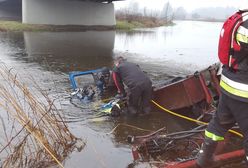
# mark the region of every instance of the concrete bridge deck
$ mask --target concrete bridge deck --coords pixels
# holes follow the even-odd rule
[[[0,0],[0,17],[11,17],[22,18],[22,23],[35,24],[60,25],[74,25],[97,26],[112,26],[116,24],[113,1],[124,1],[122,0],[63,0]]]

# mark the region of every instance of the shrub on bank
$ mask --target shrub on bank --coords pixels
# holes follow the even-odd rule
[[[134,14],[120,13],[120,12],[116,14],[117,23],[116,28],[119,29],[123,29],[130,30],[136,28],[146,28],[157,27],[162,26],[169,25],[173,22],[169,21],[166,21],[165,19],[152,16],[145,16],[138,14]]]
[[[146,27],[145,25],[139,22],[133,21],[135,22],[129,22],[125,20],[118,20],[116,24],[116,29],[125,30],[132,30],[136,28],[142,28]]]

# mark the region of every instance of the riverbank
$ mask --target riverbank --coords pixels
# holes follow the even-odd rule
[[[77,31],[96,30],[115,30],[113,29],[120,30],[133,30],[137,28],[142,28],[155,27],[164,26],[165,24],[166,23],[158,22],[154,23],[152,22],[144,24],[144,23],[136,21],[130,22],[122,20],[123,21],[117,21],[117,22],[116,26],[81,26],[71,25],[59,26],[43,25],[25,24],[18,21],[1,21],[0,19],[0,31]]]
[[[63,25],[59,26],[51,25],[43,25],[25,24],[18,21],[0,21],[0,31],[77,31],[96,30],[111,30],[115,29],[115,26],[87,26],[69,25]]]
[[[156,22],[145,22],[145,23],[137,21],[133,21],[129,22],[125,20],[118,20],[116,25],[116,29],[119,30],[133,30],[139,28],[150,28],[164,26],[169,26],[174,24],[172,23],[167,23],[162,21]]]

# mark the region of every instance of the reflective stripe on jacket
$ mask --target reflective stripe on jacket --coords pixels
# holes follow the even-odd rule
[[[248,103],[248,15],[246,15],[244,19],[244,21],[238,28],[235,35],[235,39],[237,43],[240,47],[240,51],[235,51],[233,54],[233,58],[235,58],[235,61],[236,65],[233,65],[234,69],[231,68],[224,65],[220,82],[220,86],[222,91],[222,93],[226,94],[237,100],[241,101],[246,102]]]
[[[248,43],[248,29],[243,26],[240,26],[237,31],[236,38],[238,44],[240,45],[240,42],[247,43]]]
[[[231,61],[235,70],[244,71],[248,71],[248,62],[247,64],[248,58],[247,59],[248,55],[248,22],[247,17],[244,22],[240,25],[235,33],[235,39],[236,43],[240,48],[240,50],[234,52],[232,57],[236,60],[235,61],[230,59],[228,60]]]
[[[206,130],[205,131],[205,136],[213,140],[214,141],[220,141],[224,140],[224,137],[216,135],[215,134],[210,132]]]
[[[248,98],[248,85],[246,84],[237,82],[232,80],[228,78],[222,74],[220,82],[220,86],[226,91],[229,93],[233,94],[233,95],[245,98]]]

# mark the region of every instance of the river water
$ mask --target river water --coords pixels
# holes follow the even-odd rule
[[[139,130],[123,125],[118,128],[110,134],[107,134],[120,123],[128,124],[149,130],[156,130],[165,126],[170,132],[188,129],[189,125],[186,121],[180,120],[163,113],[154,111],[149,117],[132,118],[126,117],[115,119],[104,118],[103,120],[97,121],[92,119],[94,104],[88,105],[76,106],[69,101],[68,97],[71,91],[71,88],[68,76],[69,71],[82,71],[100,68],[104,66],[111,67],[114,57],[119,56],[124,56],[130,61],[137,63],[143,70],[147,72],[155,84],[175,76],[183,76],[204,68],[218,61],[217,54],[218,38],[222,23],[182,21],[177,21],[174,26],[144,29],[140,29],[134,32],[116,31],[96,31],[74,32],[23,32],[19,33],[11,32],[0,32],[0,61],[6,64],[8,67],[13,68],[22,76],[32,76],[41,87],[46,89],[53,98],[57,100],[57,106],[61,110],[65,120],[73,134],[80,138],[84,139],[87,143],[86,147],[80,152],[74,151],[64,163],[65,168],[79,168],[83,167],[92,168],[104,167],[111,168],[122,168],[126,167],[133,162],[131,151],[131,147],[126,141],[127,135],[137,135],[144,134],[144,131]]]

